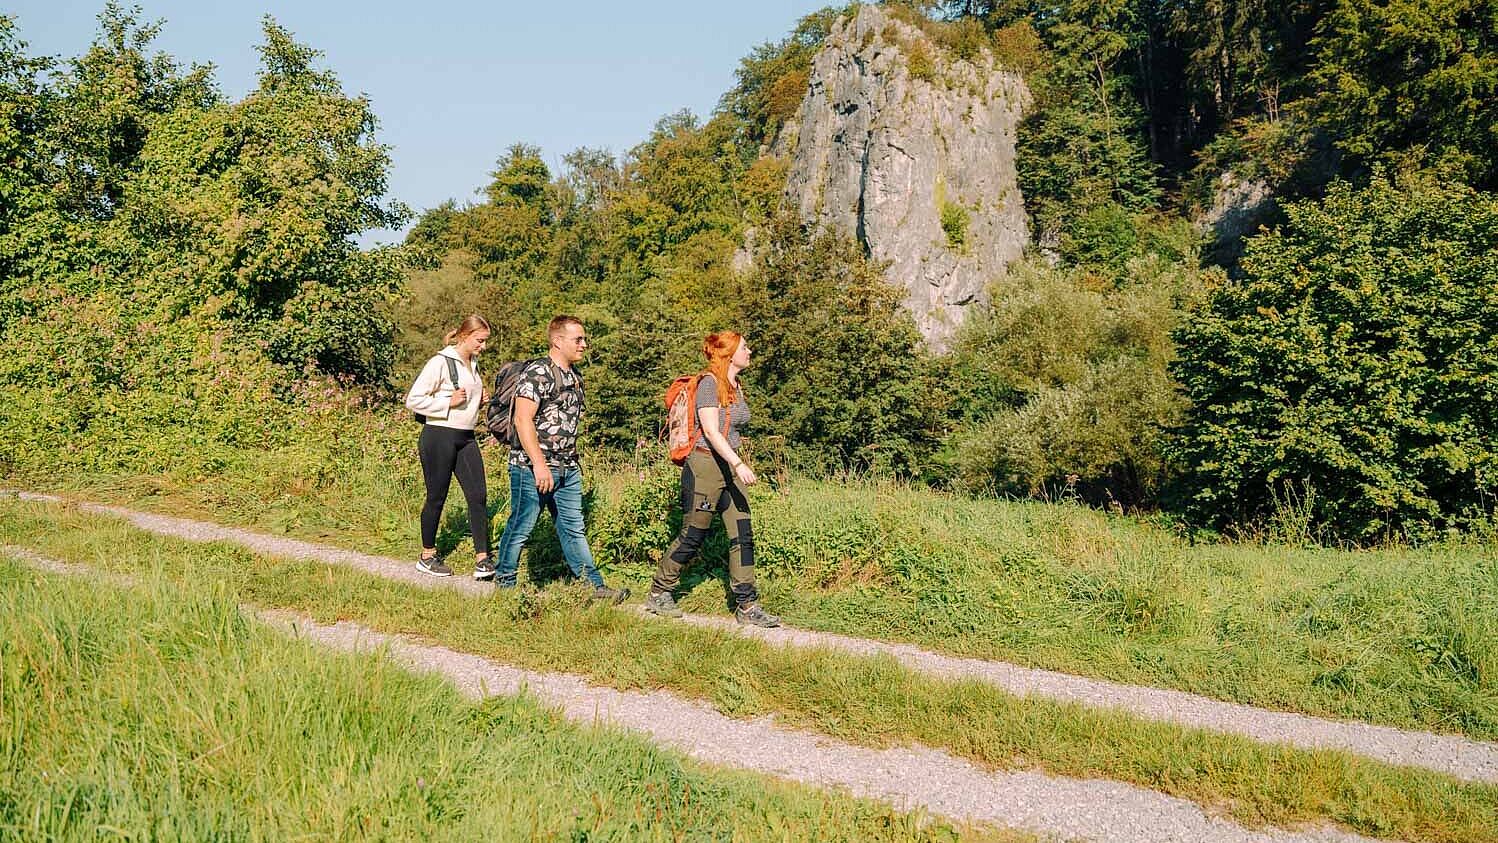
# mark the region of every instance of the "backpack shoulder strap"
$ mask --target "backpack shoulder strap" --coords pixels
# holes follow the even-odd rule
[[[458,370],[457,361],[451,357],[446,355],[442,355],[446,361],[449,375],[455,390],[459,388]]]
[[[552,396],[557,398],[561,395],[566,375],[561,368],[548,356],[537,359],[539,363],[543,361],[552,378]],[[576,380],[578,388],[582,389],[583,381],[581,372],[575,367],[571,371],[572,377]]]
[[[540,363],[550,376],[551,382],[551,392],[549,395],[543,394],[542,398],[552,397],[560,393],[561,376],[555,363],[547,356],[542,356],[532,360],[531,364]]]
[[[708,371],[704,371],[695,376],[692,386],[693,400],[693,406],[692,414],[694,419],[697,411],[695,396],[705,378],[710,376],[714,377],[714,388],[716,393],[717,377]],[[723,414],[725,421],[722,432],[725,437],[729,435],[732,430],[732,421],[731,414],[721,402],[719,394],[715,394],[714,403]]]

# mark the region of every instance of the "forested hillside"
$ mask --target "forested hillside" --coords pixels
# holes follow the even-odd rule
[[[926,36],[903,47],[907,72],[985,54],[1023,78],[1034,98],[1018,131],[1015,164],[1032,240],[1024,257],[989,282],[987,300],[942,355],[931,352],[866,243],[808,226],[783,203],[789,162],[780,132],[801,110],[814,58],[847,8],[829,8],[798,21],[785,39],[753,49],[711,115],[668,114],[630,151],[571,150],[556,173],[522,135],[500,150],[484,196],[424,211],[401,247],[361,253],[351,236],[411,218],[384,190],[389,162],[370,103],[348,95],[315,53],[268,19],[259,88],[238,102],[225,99],[205,68],[186,68],[151,48],[152,29],[111,3],[94,44],[74,60],[33,57],[12,24],[0,18],[0,456],[7,475],[53,470],[150,472],[188,460],[211,473],[222,449],[286,446],[309,413],[381,411],[459,313],[489,317],[502,358],[539,352],[545,320],[560,310],[583,316],[595,341],[588,370],[590,447],[628,453],[656,437],[663,384],[694,367],[702,333],[735,326],[754,343],[755,457],[804,472],[885,471],[965,492],[1064,497],[1182,514],[1195,526],[1246,528],[1293,516],[1323,540],[1423,539],[1446,529],[1490,529],[1498,484],[1498,12],[1485,0],[1319,0],[1290,2],[1016,1],[885,5],[883,10]],[[948,247],[962,248],[964,213],[942,207]]]

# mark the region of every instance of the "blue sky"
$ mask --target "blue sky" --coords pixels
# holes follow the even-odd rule
[[[324,66],[335,71],[347,92],[368,94],[380,119],[379,139],[393,148],[390,195],[420,210],[450,199],[471,201],[505,148],[518,140],[539,146],[555,172],[563,154],[582,146],[607,148],[620,155],[644,138],[659,117],[686,107],[704,116],[731,84],[739,60],[758,44],[783,38],[801,16],[829,4],[815,0],[756,0],[739,4],[661,0],[650,2],[488,3],[458,0],[393,3],[380,0],[223,3],[201,0],[140,0],[143,19],[165,21],[156,46],[184,64],[211,63],[223,93],[237,99],[255,85],[262,16],[268,13],[305,43],[324,52]],[[1,13],[13,16],[31,54],[76,56],[92,41],[103,0],[12,0]],[[399,233],[376,232],[364,237],[365,244],[398,239]]]

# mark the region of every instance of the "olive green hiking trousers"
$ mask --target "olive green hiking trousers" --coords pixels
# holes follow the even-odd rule
[[[758,601],[758,594],[755,583],[753,535],[748,501],[729,465],[715,454],[694,448],[683,467],[681,485],[682,529],[660,560],[652,585],[653,591],[670,593],[678,587],[682,569],[699,556],[716,514],[722,517],[729,543],[728,566],[731,593],[737,606],[742,608]]]

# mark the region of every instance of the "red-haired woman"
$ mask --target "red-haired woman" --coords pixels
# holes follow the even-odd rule
[[[696,385],[696,405],[700,434],[682,470],[681,498],[683,517],[682,531],[661,558],[645,606],[651,612],[670,617],[682,616],[671,593],[678,586],[681,570],[699,554],[715,513],[722,517],[730,543],[728,564],[731,592],[736,605],[735,617],[740,623],[766,627],[779,626],[780,619],[761,608],[755,583],[753,536],[749,505],[743,490],[757,481],[754,473],[737,452],[741,444],[741,432],[750,421],[750,412],[739,379],[739,372],[749,365],[751,350],[742,336],[730,330],[708,335],[703,347],[709,366]]]
[[[424,422],[417,447],[427,493],[420,517],[422,550],[415,565],[420,572],[439,577],[452,576],[452,570],[436,552],[436,530],[452,478],[455,474],[466,499],[474,548],[479,563],[485,562],[490,556],[486,477],[475,431],[480,415],[484,391],[476,360],[491,335],[490,325],[480,315],[470,315],[444,337],[445,346],[423,366],[404,402]]]

